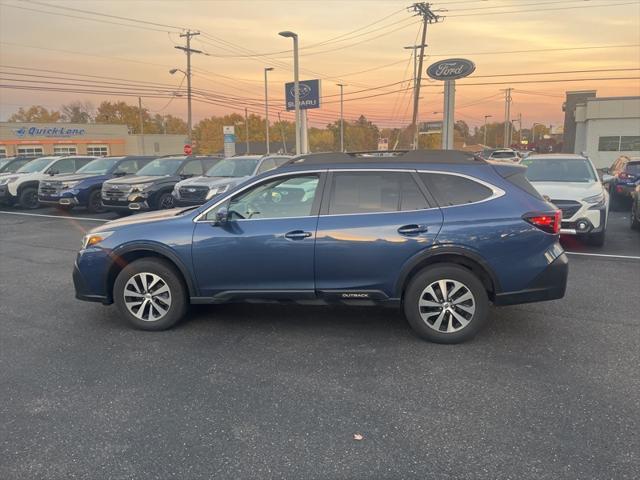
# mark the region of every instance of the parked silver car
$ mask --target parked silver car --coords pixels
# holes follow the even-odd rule
[[[215,196],[222,193],[252,177],[276,168],[289,161],[292,157],[277,155],[249,155],[225,158],[206,172],[204,176],[191,178],[181,181],[176,184],[172,193],[177,206],[194,206],[203,204]]]

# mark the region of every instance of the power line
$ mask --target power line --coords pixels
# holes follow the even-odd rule
[[[634,44],[611,45],[597,46],[574,47],[556,48],[535,49],[523,50],[495,51],[474,52],[452,53],[433,53],[429,56],[436,57],[446,57],[478,55],[486,55],[509,54],[532,53],[559,51],[587,50],[596,49],[624,48],[639,47],[640,43]]]
[[[507,11],[502,12],[470,13],[457,14],[447,15],[447,17],[464,17],[469,16],[492,15],[523,13],[534,12],[541,13],[558,10],[580,9],[591,8],[611,7],[629,5],[638,5],[637,0],[632,2],[610,3],[599,5],[587,5],[564,7],[559,7],[539,9],[531,9]]]

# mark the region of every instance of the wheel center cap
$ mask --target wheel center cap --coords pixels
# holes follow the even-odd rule
[[[145,295],[145,299],[150,300],[152,299],[152,295],[150,293],[146,293]]]
[[[444,304],[443,302],[443,308],[446,309],[450,308],[450,304],[449,302],[445,302]]]

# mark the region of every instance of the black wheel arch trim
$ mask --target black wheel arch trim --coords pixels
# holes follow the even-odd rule
[[[38,193],[39,183],[39,181],[35,180],[32,180],[25,182],[20,185],[17,190],[17,196],[20,196],[21,193],[24,189],[29,188],[35,188],[36,190],[36,194]]]
[[[128,253],[137,252],[150,252],[165,257],[175,265],[178,269],[185,281],[188,291],[190,297],[195,297],[199,296],[199,292],[191,277],[189,270],[184,263],[174,251],[165,245],[151,241],[139,241],[137,242],[129,243],[115,249],[109,254],[110,262],[107,269],[107,274],[105,280],[105,292],[112,292],[112,285],[110,283],[110,273],[114,264],[120,258]]]
[[[476,263],[482,267],[487,274],[493,286],[494,293],[497,294],[502,291],[499,281],[495,273],[486,260],[479,254],[475,251],[467,247],[455,245],[434,245],[416,254],[407,261],[402,267],[395,286],[395,292],[397,297],[401,297],[411,274],[420,264],[427,260],[446,255],[452,255],[466,258]]]

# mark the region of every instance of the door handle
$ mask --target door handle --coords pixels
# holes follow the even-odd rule
[[[296,230],[286,233],[284,236],[289,239],[294,240],[302,240],[306,238],[311,237],[311,232],[308,232],[300,230]]]
[[[405,235],[417,235],[428,232],[428,225],[409,224],[411,225],[406,225],[398,228],[398,233]]]

